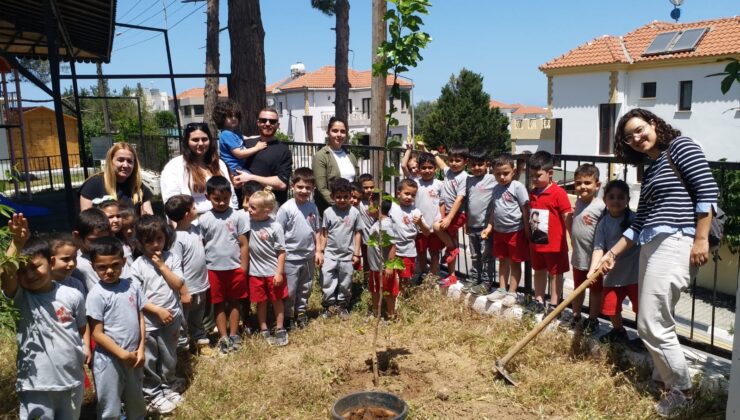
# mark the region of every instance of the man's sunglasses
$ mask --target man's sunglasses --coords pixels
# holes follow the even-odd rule
[[[259,118],[258,119],[259,123],[264,124],[268,123],[268,121],[271,125],[275,125],[278,124],[278,119]]]

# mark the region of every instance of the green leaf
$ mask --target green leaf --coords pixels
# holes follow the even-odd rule
[[[385,261],[384,265],[386,269],[387,268],[397,270],[404,270],[405,266],[402,258],[397,257],[391,260]]]
[[[723,94],[727,94],[731,88],[734,81],[735,81],[735,77],[731,75],[729,75],[722,80],[721,85],[721,90]]]
[[[386,149],[391,150],[399,148],[402,146],[401,142],[397,140],[389,140],[386,145]]]

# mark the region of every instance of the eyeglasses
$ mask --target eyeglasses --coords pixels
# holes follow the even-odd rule
[[[259,118],[258,119],[259,123],[263,124],[267,124],[268,122],[272,125],[274,125],[278,124],[278,119]]]
[[[622,141],[627,144],[631,143],[635,138],[639,138],[644,132],[646,128],[646,127],[650,125],[649,123],[646,123],[642,125],[635,128],[632,132],[633,133],[626,134],[622,137]]]

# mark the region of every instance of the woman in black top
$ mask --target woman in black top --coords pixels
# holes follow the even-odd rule
[[[138,158],[135,151],[128,143],[121,142],[113,145],[106,154],[105,165],[102,172],[93,175],[86,180],[80,188],[80,211],[92,207],[92,200],[108,195],[129,206],[136,209],[136,215],[153,214],[151,203],[152,192],[142,183]]]

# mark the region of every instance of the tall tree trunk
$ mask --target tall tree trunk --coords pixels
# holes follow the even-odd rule
[[[99,61],[97,64],[96,62],[96,67],[98,79],[98,96],[104,97],[108,96],[107,83],[103,78],[102,69],[102,65]],[[110,135],[112,130],[111,126],[109,106],[107,99],[103,99],[103,114],[104,124],[106,135]]]
[[[335,114],[337,117],[347,121],[349,110],[348,111],[349,90],[350,88],[348,74],[349,30],[349,11],[350,7],[349,0],[336,0],[335,6],[336,26],[335,70]]]
[[[258,135],[256,121],[260,110],[266,105],[264,42],[265,33],[262,24],[259,0],[228,0],[228,23],[231,48],[231,79],[229,97],[239,104],[242,114],[241,128],[243,133],[247,135]]]
[[[386,76],[373,76],[371,86],[371,145],[375,146],[384,147],[386,143],[387,132],[386,131],[386,103],[387,99],[386,90]],[[372,0],[372,46],[371,53],[372,63],[374,64],[380,60],[377,55],[378,48],[382,42],[386,40],[387,27],[383,17],[385,15],[387,8],[385,0]],[[382,173],[382,162],[379,170],[374,173]]]
[[[219,43],[219,0],[207,0],[207,28],[206,51],[206,62],[205,73],[219,73],[220,64]],[[204,100],[204,119],[214,137],[217,135],[217,128],[212,118],[213,113],[219,94],[219,77],[208,77],[205,79]]]

